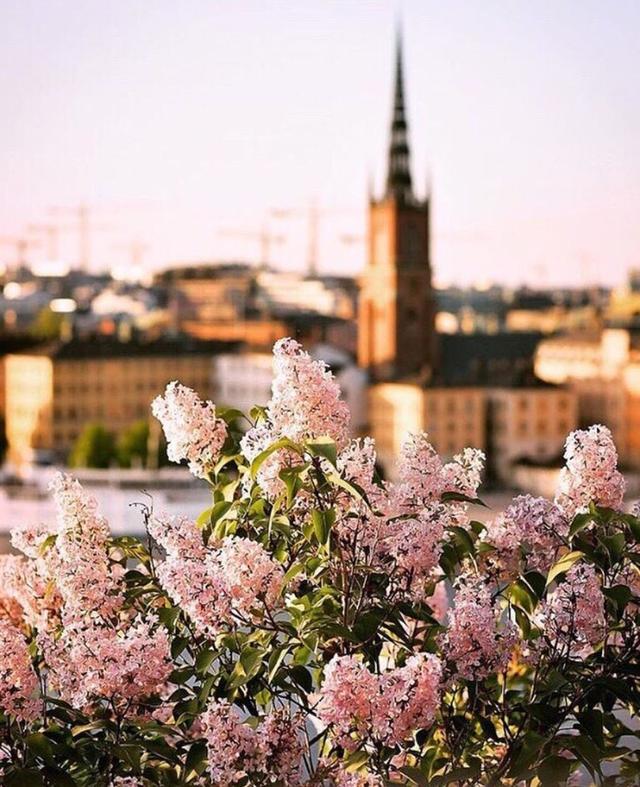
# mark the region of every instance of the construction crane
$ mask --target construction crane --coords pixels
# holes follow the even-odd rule
[[[84,202],[76,206],[55,206],[50,208],[50,213],[54,215],[67,216],[75,220],[74,224],[68,228],[75,230],[78,234],[78,265],[79,269],[85,272],[89,270],[91,250],[91,233],[98,230],[106,230],[112,228],[108,225],[97,225],[92,218],[93,209]]]
[[[284,243],[285,239],[283,235],[272,233],[265,224],[261,230],[255,231],[251,231],[228,229],[222,229],[218,234],[228,237],[244,238],[259,241],[259,266],[262,268],[267,268],[271,260],[270,254],[272,245]]]
[[[149,250],[149,246],[136,239],[132,239],[129,243],[117,244],[113,247],[116,249],[128,251],[131,268],[139,270],[141,269],[145,252]]]
[[[37,223],[28,225],[28,232],[34,235],[44,236],[46,238],[47,250],[47,255],[50,261],[58,260],[59,251],[59,239],[62,228],[57,223]]]
[[[15,248],[15,260],[16,268],[18,269],[26,265],[28,252],[29,248],[40,245],[38,242],[26,237],[16,237],[0,236],[0,246],[7,246]]]
[[[321,219],[327,216],[340,215],[351,212],[349,209],[330,208],[326,209],[319,207],[316,200],[312,198],[307,209],[286,208],[272,211],[272,215],[278,218],[299,217],[307,218],[307,247],[306,266],[307,276],[314,279],[318,274],[319,252],[319,231]],[[346,236],[342,236],[343,243]],[[347,236],[352,239],[356,236]]]
[[[306,263],[307,275],[312,278],[318,275],[318,236],[320,215],[325,212],[319,210],[316,200],[312,200],[309,205],[307,211],[296,209],[274,209],[271,214],[277,218],[286,218],[306,215],[308,228],[307,245],[307,259]]]

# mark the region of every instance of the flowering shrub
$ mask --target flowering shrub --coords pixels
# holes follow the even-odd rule
[[[359,787],[393,784],[436,785],[553,785],[573,783],[578,770],[605,784],[637,784],[640,777],[637,734],[628,723],[640,706],[640,519],[622,511],[623,482],[610,433],[600,425],[570,435],[556,501],[521,496],[485,525],[472,518],[482,471],[483,454],[469,449],[445,464],[422,434],[407,437],[391,482],[380,479],[372,439],[348,440],[349,415],[332,375],[290,339],[277,343],[272,401],[248,415],[217,408],[175,382],[152,405],[169,442],[169,455],[211,486],[211,505],[195,522],[144,508],[145,539],[113,537],[90,496],[71,478],[60,474],[51,487],[58,511],[57,523],[16,529],[11,538],[19,554],[0,558],[0,781],[7,785],[87,785],[103,787],[166,785],[315,785]]]

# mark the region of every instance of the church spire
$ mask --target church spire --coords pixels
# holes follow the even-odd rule
[[[389,152],[387,182],[387,196],[394,196],[403,202],[410,202],[413,196],[411,171],[404,97],[403,72],[402,40],[400,29],[398,29],[397,39],[395,77],[394,95]]]

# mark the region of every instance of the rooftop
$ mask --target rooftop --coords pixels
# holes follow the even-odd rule
[[[208,341],[200,341],[187,337],[166,338],[150,341],[135,339],[128,341],[121,341],[112,337],[99,337],[90,339],[72,339],[66,342],[60,340],[19,351],[19,354],[46,356],[59,360],[93,360],[110,358],[143,357],[173,357],[179,355],[214,355],[226,352],[233,352],[240,346],[240,342]]]

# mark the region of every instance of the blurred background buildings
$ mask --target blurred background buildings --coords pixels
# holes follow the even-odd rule
[[[487,480],[494,490],[517,489],[548,493],[560,463],[565,436],[574,428],[600,422],[611,427],[633,490],[640,470],[640,272],[630,268],[625,286],[437,286],[434,276],[432,204],[437,187],[414,187],[401,39],[397,41],[393,71],[393,92],[384,188],[368,193],[366,237],[345,236],[344,243],[364,244],[366,263],[360,276],[327,274],[318,271],[317,234],[321,211],[312,205],[307,216],[308,250],[299,272],[281,269],[274,263],[282,236],[266,227],[258,231],[222,230],[258,244],[259,261],[189,262],[152,270],[144,266],[145,245],[136,240],[125,247],[131,261],[125,275],[99,271],[89,263],[93,237],[101,228],[88,205],[52,210],[46,222],[30,224],[23,233],[1,238],[0,257],[4,262],[0,300],[0,442],[5,461],[0,507],[8,518],[12,499],[42,496],[42,468],[71,464],[97,484],[152,487],[165,461],[161,433],[149,413],[149,402],[175,378],[219,404],[242,408],[266,403],[270,395],[272,343],[282,336],[294,336],[335,371],[353,413],[353,434],[371,433],[377,442],[382,471],[392,474],[392,461],[407,431],[427,430],[438,452],[448,457],[471,445],[487,452]],[[77,260],[59,263],[58,242],[62,231],[76,234]],[[51,264],[34,263],[31,250],[38,247]],[[190,482],[175,481],[176,490]]]

